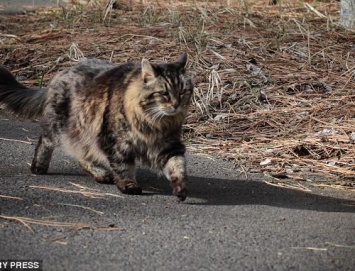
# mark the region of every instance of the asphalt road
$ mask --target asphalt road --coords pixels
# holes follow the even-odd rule
[[[11,7],[16,6],[21,7],[19,6],[26,7],[30,7],[49,6],[53,6],[62,5],[67,3],[71,1],[69,0],[0,0],[0,5],[2,5],[5,7]]]
[[[0,0],[0,15],[15,15],[24,14],[35,10],[39,7],[58,6],[64,6],[71,0]]]
[[[217,159],[189,155],[188,160],[189,183],[190,197],[183,203],[178,203],[165,179],[143,170],[138,173],[138,179],[144,190],[144,196],[121,195],[115,186],[97,184],[77,166],[76,162],[59,150],[54,153],[49,175],[35,176],[30,173],[29,168],[39,131],[38,123],[17,120],[0,112],[0,224],[0,259],[43,260],[45,270],[229,270],[355,270],[355,196],[353,192],[330,189],[318,189],[311,187],[312,193],[270,186],[254,176],[246,178],[234,171],[231,164]],[[50,221],[54,223],[65,222],[69,225],[35,225],[25,218]],[[95,198],[69,191],[81,191],[98,193]],[[32,145],[24,142],[33,141]],[[22,222],[13,218],[21,218]]]

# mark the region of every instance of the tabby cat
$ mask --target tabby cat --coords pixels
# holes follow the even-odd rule
[[[156,172],[162,172],[171,183],[174,194],[182,201],[186,199],[187,194],[186,183],[187,177],[186,172],[185,147],[181,140],[182,126],[190,103],[193,87],[191,79],[186,73],[187,54],[183,53],[176,62],[155,64],[143,59],[141,63],[129,63],[117,65],[99,59],[85,59],[75,66],[56,75],[46,89],[30,89],[17,82],[13,75],[4,67],[0,65],[0,102],[10,111],[21,117],[31,119],[40,118],[42,130],[30,170],[35,174],[47,174],[53,150],[57,146],[62,145],[69,154],[76,158],[83,169],[91,174],[98,183],[115,183],[119,190],[128,194],[141,194],[142,190],[135,180],[135,163],[140,162]]]

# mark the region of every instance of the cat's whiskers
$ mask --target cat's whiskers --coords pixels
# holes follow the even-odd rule
[[[151,121],[154,126],[156,123],[156,122],[160,121],[163,116],[164,118],[164,113],[161,111],[156,107],[152,107],[144,111],[147,113],[147,116]]]
[[[159,122],[163,119],[162,118],[166,116],[164,113],[165,112],[160,111],[156,113],[154,121],[156,121],[153,123],[158,122]]]

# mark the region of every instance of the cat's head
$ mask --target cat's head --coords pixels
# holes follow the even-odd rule
[[[185,53],[180,56],[176,62],[160,64],[153,64],[143,58],[141,65],[141,74],[143,82],[141,105],[145,113],[154,120],[158,120],[168,116],[175,116],[181,113],[186,113],[189,106],[193,90],[193,84],[191,78],[186,73],[185,67],[187,62],[187,54]]]

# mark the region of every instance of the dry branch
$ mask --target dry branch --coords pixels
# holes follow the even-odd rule
[[[119,230],[123,230],[125,229],[114,227],[100,227],[92,226],[87,224],[79,223],[61,222],[52,220],[38,219],[23,217],[14,216],[0,215],[0,219],[1,218],[8,220],[13,220],[21,223],[22,224],[33,233],[34,233],[33,229],[29,226],[29,224],[33,224],[38,225],[56,227],[61,227],[68,228],[74,230],[84,230],[82,229],[99,230],[110,231]]]

